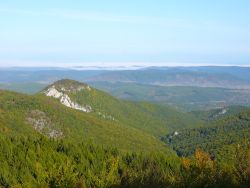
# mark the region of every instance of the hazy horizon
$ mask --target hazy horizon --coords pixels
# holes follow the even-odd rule
[[[90,62],[92,63],[81,63],[75,64],[71,63],[57,64],[50,63],[34,64],[24,64],[26,63],[18,64],[0,64],[0,69],[3,68],[67,68],[73,68],[78,69],[76,68],[83,69],[111,69],[138,69],[146,67],[250,67],[250,64],[206,64],[202,63],[198,64],[176,63],[135,63],[128,62],[124,63],[106,63],[108,62],[102,63],[96,63]]]

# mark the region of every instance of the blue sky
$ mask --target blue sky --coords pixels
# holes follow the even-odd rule
[[[250,65],[250,0],[211,0],[207,1],[193,0],[95,0],[66,0],[45,0],[41,1],[27,0],[10,0],[6,1],[0,0],[0,66],[14,66],[31,65],[35,66],[90,65],[127,65],[131,64],[145,65],[160,65],[181,64],[186,65],[195,64],[200,65],[215,64],[228,65],[226,64]]]

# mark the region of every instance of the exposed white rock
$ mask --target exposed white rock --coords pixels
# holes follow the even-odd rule
[[[59,91],[63,91],[65,93],[70,93],[68,92],[74,93],[84,90],[91,91],[91,87],[88,85],[75,86],[71,85],[73,86],[62,87],[64,86],[58,86],[60,87]],[[52,88],[54,87],[53,85]]]
[[[55,86],[53,86],[50,88],[45,92],[46,96],[48,96],[56,98],[59,98],[64,94],[55,89]]]
[[[179,132],[175,131],[170,135],[168,136],[171,140],[172,138],[179,135]]]
[[[223,109],[220,113],[219,111],[219,115],[222,115],[227,113],[227,109]]]
[[[61,100],[59,101],[64,105],[70,108],[71,108],[82,111],[88,113],[92,111],[92,110],[91,106],[87,105],[86,106],[82,106],[72,101],[71,100],[69,96],[68,95],[61,92],[56,89],[55,86],[53,86],[50,88],[46,91],[45,90],[45,95],[51,97],[53,97]],[[65,91],[65,88],[61,88],[62,91]],[[85,88],[81,88],[79,91],[82,89],[84,89]]]
[[[51,138],[55,138],[62,137],[63,136],[63,132],[56,130],[51,130],[48,134],[49,137]]]
[[[60,102],[64,105],[68,107],[72,107],[72,103],[69,97],[67,97],[69,96],[65,94],[64,96],[63,94],[60,100]]]
[[[91,89],[89,85],[87,85],[86,88],[88,91],[91,91]]]
[[[65,94],[61,97],[60,101],[62,104],[68,107],[78,110],[83,111],[89,113],[87,112],[91,112],[91,110],[92,110],[90,106],[86,106],[84,107],[79,105],[79,104],[72,102],[69,96]]]
[[[32,110],[27,114],[26,119],[27,123],[33,125],[33,128],[38,132],[42,134],[46,135],[51,138],[58,138],[63,136],[63,132],[54,125],[51,120],[46,114],[45,112],[38,110]]]
[[[177,136],[179,134],[176,130],[174,133],[174,136]]]

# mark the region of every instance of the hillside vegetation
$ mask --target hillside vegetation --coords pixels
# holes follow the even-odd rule
[[[98,118],[94,115],[85,113],[65,107],[57,101],[51,98],[43,96],[44,95],[31,96],[5,91],[0,91],[0,128],[7,134],[15,133],[24,135],[29,134],[37,134],[39,129],[47,136],[60,131],[62,134],[59,138],[71,140],[75,142],[79,142],[85,140],[92,139],[97,143],[105,145],[115,146],[125,150],[131,149],[132,150],[142,150],[147,151],[158,150],[167,151],[167,148],[156,138],[144,132],[134,128],[126,126],[120,123]],[[38,129],[36,130],[37,125]]]
[[[63,140],[52,140],[41,135],[37,136],[31,134],[28,136],[23,136],[3,135],[0,131],[0,161],[1,165],[0,172],[0,186],[5,187],[73,187],[81,188],[90,187],[134,187],[138,188],[151,187],[239,187],[248,187],[250,181],[249,164],[250,160],[249,145],[242,145],[241,149],[236,151],[233,165],[230,168],[221,166],[217,161],[212,160],[210,156],[198,149],[192,159],[187,158],[177,159],[158,152],[149,154],[141,153],[122,153],[114,148],[104,148],[89,142],[74,143]]]
[[[180,112],[166,105],[157,105],[146,102],[132,102],[128,101],[120,100],[112,96],[107,93],[97,89],[90,87],[90,89],[87,89],[73,92],[69,92],[68,95],[72,100],[79,104],[83,106],[89,105],[92,109],[92,112],[90,113],[100,119],[115,120],[110,122],[118,122],[124,125],[142,130],[159,138],[167,132],[171,132],[173,130],[177,128],[182,128],[202,126],[203,122],[196,118],[191,114]],[[87,86],[82,83],[70,80],[62,80],[55,83],[48,87],[55,86],[60,92],[63,85],[66,89],[72,87]]]
[[[211,120],[206,127],[190,129],[185,129],[178,131],[178,134],[169,134],[162,138],[163,142],[164,141],[176,151],[179,156],[189,156],[193,154],[197,148],[199,148],[209,153],[216,158],[222,161],[229,161],[232,159],[236,149],[238,145],[244,142],[250,138],[250,110],[248,109],[242,111],[237,114],[233,114],[223,117],[216,119]]]
[[[60,80],[47,87],[37,94],[29,95],[7,91],[0,91],[0,186],[5,188],[14,187],[75,187],[79,188],[88,187],[150,187],[244,187],[248,187],[250,183],[250,147],[249,143],[250,131],[250,109],[238,107],[216,110],[205,112],[194,112],[188,113],[180,112],[166,105],[158,105],[145,102],[135,102],[120,100],[90,86],[86,84],[71,80]]]

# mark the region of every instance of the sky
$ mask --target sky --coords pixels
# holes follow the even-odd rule
[[[207,1],[195,0],[90,0],[45,0],[41,1],[27,0],[0,0],[0,66],[93,66],[98,65],[105,66],[150,65],[160,66],[177,65],[250,65],[250,0],[211,0]]]

